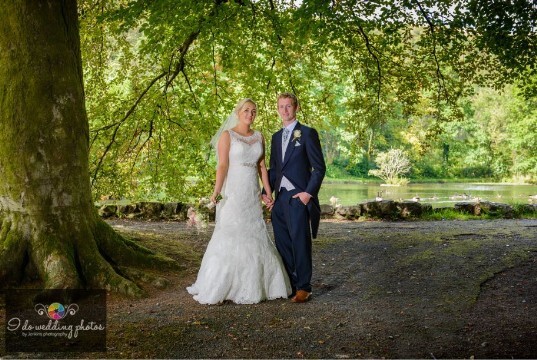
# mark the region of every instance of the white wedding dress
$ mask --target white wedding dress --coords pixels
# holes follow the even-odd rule
[[[290,283],[281,259],[267,231],[262,211],[257,163],[263,153],[262,136],[256,130],[252,136],[244,137],[229,129],[231,140],[228,173],[221,192],[223,198],[218,204],[216,210],[216,223],[214,231],[203,258],[196,282],[186,290],[201,304],[217,304],[227,300],[240,304],[251,304],[278,298],[286,298],[291,292]]]

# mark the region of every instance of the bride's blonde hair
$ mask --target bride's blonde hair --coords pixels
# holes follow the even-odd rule
[[[255,107],[257,111],[257,105],[255,101],[254,101],[250,98],[244,98],[238,102],[234,110],[235,115],[239,116],[238,115],[243,106],[248,103],[252,103]]]

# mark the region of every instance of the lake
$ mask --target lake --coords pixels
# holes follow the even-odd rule
[[[330,204],[330,199],[333,195],[338,198],[341,205],[353,205],[366,201],[374,201],[379,194],[382,199],[399,201],[417,199],[422,203],[430,203],[434,207],[453,207],[456,202],[480,200],[510,204],[526,204],[537,203],[537,185],[494,184],[490,183],[416,183],[398,187],[382,186],[378,183],[333,183],[327,182],[322,185],[319,195],[320,204]]]

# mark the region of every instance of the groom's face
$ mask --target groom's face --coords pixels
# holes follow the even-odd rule
[[[278,107],[278,112],[281,118],[284,123],[289,123],[296,119],[297,106],[293,104],[293,100],[290,98],[280,98],[277,103]]]

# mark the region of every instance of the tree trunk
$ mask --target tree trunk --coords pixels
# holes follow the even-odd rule
[[[89,130],[85,107],[76,1],[72,0],[12,0],[0,2],[0,281],[4,284],[13,281],[20,281],[23,271],[30,269],[42,279],[45,288],[103,288],[131,295],[141,295],[142,291],[138,286],[117,272],[118,266],[159,265],[173,266],[173,261],[151,253],[122,238],[98,217],[91,197],[88,166]]]

